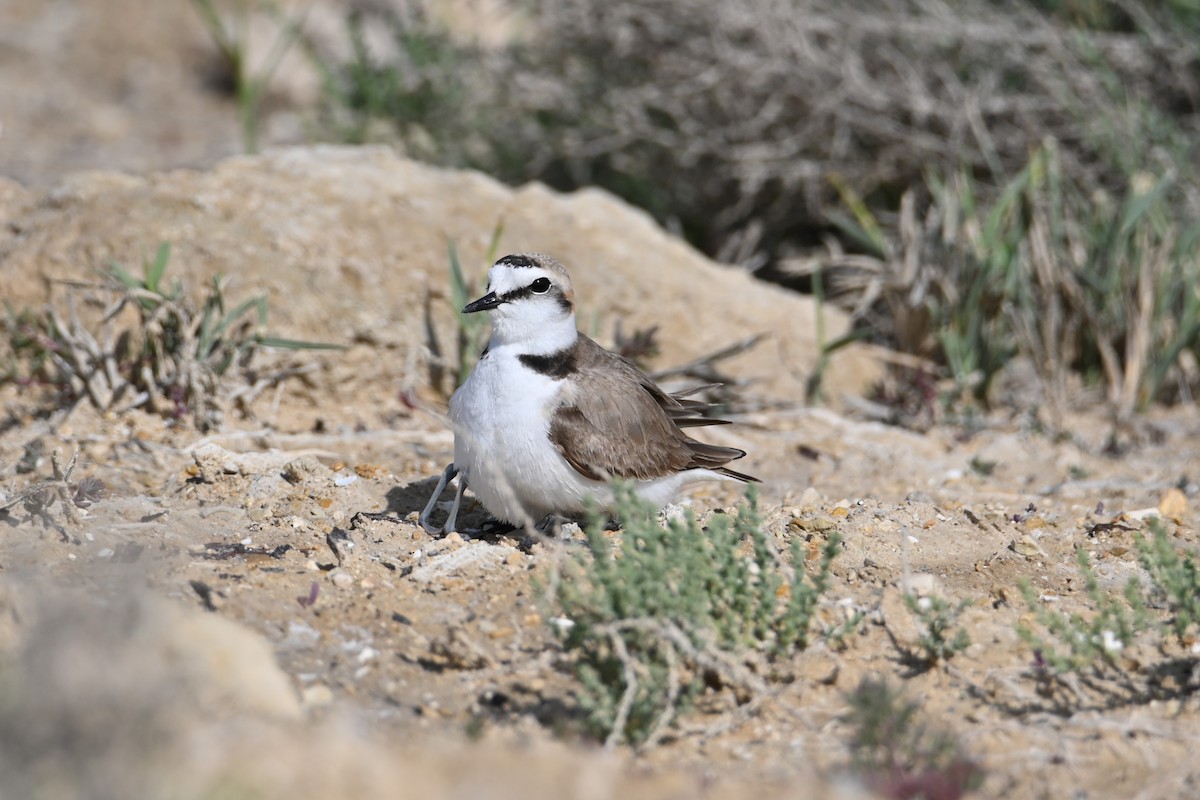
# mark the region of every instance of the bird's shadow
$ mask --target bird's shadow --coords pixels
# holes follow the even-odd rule
[[[424,509],[439,481],[440,474],[393,487],[385,493],[386,508],[381,512],[360,512],[354,516],[362,515],[375,520],[392,519],[396,521],[404,521],[415,512],[419,513]],[[484,529],[488,516],[481,506],[468,496],[464,497],[458,520],[458,526],[466,532],[478,532]],[[438,497],[439,504],[453,502],[456,490],[456,482],[449,482]],[[448,511],[436,507],[430,520],[433,525],[444,525]]]
[[[559,536],[559,525],[572,521],[584,524],[584,520],[569,520],[562,518],[547,519],[534,533],[495,519],[468,493],[463,499],[457,521],[458,533],[470,538],[488,541],[498,541],[503,538],[516,538],[521,548],[527,550],[536,542]],[[359,518],[381,521],[406,522],[411,514],[423,511],[440,479],[440,475],[421,479],[391,488],[385,495],[386,507],[382,512],[359,512],[352,516],[352,527]],[[438,496],[439,505],[453,503],[457,486],[455,482],[449,482]],[[431,524],[440,526],[445,524],[448,513],[448,508],[435,508],[430,519]],[[605,525],[605,530],[617,530],[621,527],[616,520],[609,519]]]
[[[385,493],[386,508],[383,513],[396,515],[403,519],[413,512],[419,512],[423,510],[439,480],[439,476],[432,476],[401,485],[394,486]],[[448,485],[441,494],[439,500],[453,499],[454,493],[454,486]]]

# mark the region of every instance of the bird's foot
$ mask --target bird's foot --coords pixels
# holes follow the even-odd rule
[[[425,507],[420,514],[418,520],[423,529],[432,536],[455,531],[457,514],[466,482],[465,472],[459,479],[456,493],[450,513],[445,523],[441,526],[434,526],[431,521],[431,516],[438,502],[439,497],[449,482],[459,475],[459,469],[452,463],[446,467]]]

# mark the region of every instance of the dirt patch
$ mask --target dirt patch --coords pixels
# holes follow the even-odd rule
[[[0,13],[0,75],[21,90],[4,96],[1,172],[30,186],[0,181],[0,294],[19,307],[63,300],[64,280],[94,282],[114,258],[135,269],[164,240],[174,244],[172,274],[194,289],[220,271],[235,276],[235,296],[269,292],[273,333],[349,344],[338,354],[305,354],[303,375],[281,382],[211,435],[142,411],[44,413],[48,396],[31,387],[0,389],[0,488],[10,497],[51,475],[50,452],[79,453],[75,476],[102,479],[108,492],[77,522],[15,506],[0,525],[0,768],[15,796],[154,797],[188,786],[192,796],[376,797],[402,786],[410,795],[524,797],[862,796],[850,779],[845,695],[865,677],[886,677],[919,703],[931,726],[955,734],[988,774],[979,796],[1184,796],[1198,791],[1195,653],[1130,653],[1129,674],[1152,694],[1082,684],[1071,698],[1040,695],[1015,624],[1029,613],[1015,589],[1022,578],[1066,612],[1087,610],[1073,558],[1076,546],[1091,552],[1100,583],[1117,591],[1137,569],[1128,514],[1172,502],[1167,528],[1181,548],[1199,547],[1200,420],[1194,407],[1150,414],[1110,446],[1111,425],[1101,414],[1078,413],[1067,436],[1050,438],[1009,418],[916,434],[799,403],[817,356],[812,303],[711,264],[611,198],[591,191],[565,198],[533,185],[513,192],[479,175],[432,170],[378,149],[300,149],[210,166],[237,146],[233,107],[193,78],[209,55],[182,5],[104,4],[9,2]],[[822,616],[833,621],[860,610],[866,621],[838,650],[820,643],[786,665],[793,679],[748,713],[729,691],[711,690],[657,750],[606,754],[576,734],[573,683],[552,627],[543,587],[569,541],[531,544],[516,537],[431,537],[414,521],[453,449],[443,412],[455,332],[446,274],[447,237],[476,269],[498,220],[505,220],[504,250],[551,250],[570,264],[586,314],[580,324],[609,342],[617,319],[627,331],[659,324],[659,369],[680,364],[757,332],[770,337],[721,368],[741,389],[736,423],[707,437],[751,453],[738,467],[761,476],[768,528],[780,545],[837,528],[845,540]],[[974,643],[945,667],[923,671],[904,658],[918,636],[899,593],[906,567],[920,585],[972,604],[961,619]],[[831,397],[863,391],[879,372],[868,351],[838,352],[826,384]],[[714,484],[690,497],[701,517],[738,501],[736,490]],[[65,174],[77,167],[141,170],[185,165],[205,171]],[[845,321],[830,313],[827,336],[837,337]],[[291,355],[261,368],[288,368]]]
[[[570,542],[527,544],[516,538],[429,537],[414,521],[452,447],[447,432],[417,413],[370,432],[232,430],[199,440],[135,412],[104,420],[83,410],[70,420],[70,433],[41,436],[37,420],[9,427],[0,443],[5,464],[16,464],[31,444],[80,450],[79,474],[101,478],[112,492],[79,523],[26,521],[18,510],[7,524],[1,563],[10,617],[4,639],[19,663],[50,663],[65,676],[30,689],[62,727],[105,695],[135,690],[112,676],[137,672],[136,691],[162,692],[170,701],[118,706],[119,731],[139,729],[143,716],[169,733],[169,746],[135,762],[138,775],[151,783],[178,768],[209,780],[264,781],[264,767],[234,759],[211,763],[178,754],[179,741],[263,726],[278,756],[300,766],[315,743],[289,728],[286,699],[266,710],[243,676],[232,695],[203,669],[205,688],[181,697],[188,680],[169,643],[190,616],[215,616],[256,630],[274,654],[253,668],[270,677],[282,668],[320,739],[349,724],[362,748],[333,747],[342,764],[352,764],[389,742],[441,741],[452,751],[469,746],[473,765],[513,746],[540,766],[534,795],[550,797],[561,765],[595,758],[610,788],[650,769],[647,796],[667,796],[678,770],[715,782],[835,778],[848,764],[844,695],[867,676],[887,676],[918,700],[933,725],[954,733],[989,772],[981,796],[1052,795],[1079,790],[1095,796],[1171,796],[1193,778],[1187,755],[1195,745],[1195,708],[1189,675],[1179,675],[1176,694],[1149,699],[1101,693],[1066,704],[1039,695],[1030,670],[1035,655],[1019,642],[1013,627],[1027,613],[1015,586],[1024,577],[1068,612],[1088,606],[1073,565],[1076,545],[1091,551],[1101,580],[1115,589],[1137,571],[1128,525],[1108,526],[1118,513],[1153,506],[1200,458],[1194,413],[1167,415],[1153,423],[1161,437],[1113,459],[1084,446],[997,430],[958,443],[947,430],[919,437],[810,410],[760,416],[743,441],[767,469],[764,499],[770,530],[780,542],[834,526],[846,537],[824,613],[831,620],[851,607],[867,613],[867,621],[839,652],[818,644],[789,665],[798,677],[746,717],[726,691],[706,697],[662,747],[615,767],[572,734],[572,682],[550,624],[544,594],[548,571]],[[974,603],[961,620],[974,643],[944,669],[915,670],[902,653],[916,646],[916,631],[898,596],[905,563],[951,598]],[[148,614],[166,599],[172,609],[153,647],[136,645],[113,619]],[[699,514],[737,502],[734,492],[716,485],[693,496]],[[1197,546],[1195,499],[1171,529],[1182,545]],[[995,454],[1004,446],[1012,453],[986,477],[966,466],[982,449]],[[77,760],[64,731],[52,726],[43,741],[62,756]],[[65,605],[98,617],[82,637],[78,620],[46,612]],[[775,440],[787,436],[817,444],[816,461]],[[7,475],[9,491],[45,472],[44,461],[27,476]],[[79,779],[104,780],[107,774],[84,758]],[[141,612],[127,610],[131,590],[148,597]],[[68,680],[78,694],[61,695],[58,682]],[[23,405],[8,389],[6,408]]]

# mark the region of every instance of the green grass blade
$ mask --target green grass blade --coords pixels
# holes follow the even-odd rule
[[[142,280],[134,276],[123,267],[119,262],[113,261],[110,265],[110,273],[115,278],[127,289],[142,289],[146,288]]]
[[[462,316],[461,309],[471,301],[470,290],[464,276],[455,241],[448,241],[451,284],[451,299],[457,313]]]
[[[843,203],[853,214],[853,221],[836,212],[832,212],[828,215],[833,223],[858,240],[874,255],[879,258],[887,258],[888,254],[887,240],[877,219],[863,200],[841,176],[834,174],[829,177],[830,182],[838,193]]]
[[[199,14],[210,37],[221,51],[224,58],[231,62],[237,57],[236,52],[237,48],[232,41],[219,12],[211,0],[193,0],[192,4]]]
[[[489,264],[494,263],[497,257],[498,250],[505,226],[504,218],[500,218],[497,222],[493,230],[492,235],[486,253],[485,261]]]
[[[1134,228],[1147,214],[1159,204],[1165,193],[1174,185],[1174,179],[1170,176],[1165,176],[1158,181],[1147,191],[1140,193],[1135,191],[1130,187],[1123,204],[1117,236],[1121,239],[1127,237]]]
[[[346,350],[348,346],[339,344],[314,342],[278,337],[264,336],[254,337],[253,341],[260,346],[282,349],[295,350]]]
[[[158,294],[163,294],[159,288],[169,262],[171,250],[170,242],[162,241],[159,245],[154,259],[145,267],[145,289]]]
[[[256,307],[258,308],[258,322],[260,326],[265,325],[265,314],[267,302],[265,295],[261,295],[244,301],[223,317],[220,323],[213,331],[214,337],[219,337],[250,310]]]

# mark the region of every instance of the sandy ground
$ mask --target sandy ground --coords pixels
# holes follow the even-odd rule
[[[33,443],[80,453],[78,474],[103,479],[110,493],[74,525],[53,507],[47,520],[29,520],[18,507],[6,525],[1,563],[12,619],[11,651],[52,659],[78,629],[38,625],[62,600],[99,614],[102,632],[132,592],[244,624],[263,636],[301,702],[268,691],[237,689],[232,700],[197,690],[197,706],[174,699],[166,709],[120,708],[117,729],[137,729],[148,714],[175,738],[224,725],[224,713],[348,725],[369,743],[446,741],[452,748],[546,748],[565,736],[564,759],[596,751],[578,736],[568,664],[546,620],[555,613],[541,589],[570,542],[523,543],[515,538],[430,537],[414,522],[452,445],[436,417],[421,410],[362,429],[320,433],[288,427],[285,401],[272,425],[244,425],[202,438],[137,412],[106,420],[81,408],[56,436],[37,436],[44,423],[21,415],[28,402],[8,391],[5,406],[15,412],[0,443],[5,464],[17,462]],[[835,528],[846,538],[821,618],[831,623],[852,608],[867,615],[858,632],[836,650],[820,643],[786,665],[793,678],[751,713],[739,714],[729,690],[708,695],[661,747],[624,761],[624,769],[660,776],[680,771],[714,780],[836,780],[850,762],[844,695],[866,677],[887,677],[920,703],[932,726],[955,734],[988,774],[980,796],[1178,796],[1196,775],[1188,755],[1196,745],[1195,655],[1149,649],[1125,663],[1132,688],[1101,680],[1073,697],[1039,695],[1032,654],[1017,638],[1013,626],[1030,613],[1017,595],[1017,580],[1027,579],[1064,611],[1088,609],[1072,555],[1077,546],[1092,553],[1102,583],[1116,592],[1136,568],[1131,512],[1156,507],[1200,459],[1196,414],[1171,413],[1144,426],[1156,436],[1115,458],[1086,445],[1086,426],[1076,442],[1054,443],[1036,435],[990,429],[963,442],[952,429],[921,435],[847,420],[816,408],[747,419],[743,442],[762,453],[781,435],[814,448],[768,464],[762,504],[775,540],[819,539]],[[899,597],[905,560],[917,586],[973,603],[960,620],[973,645],[942,667],[924,670],[905,656],[916,644],[917,626]],[[153,652],[124,653],[123,634],[104,637],[89,629],[75,660],[56,667],[74,687],[72,712],[99,699],[110,665],[132,661],[144,691],[163,692],[181,678]],[[696,492],[690,500],[700,517],[738,501],[736,490],[720,485]],[[1197,546],[1195,498],[1168,525],[1181,546]],[[60,729],[50,740],[61,757],[78,758],[76,740]],[[49,472],[44,455],[30,475],[5,480],[12,489]],[[277,751],[283,759],[300,757],[301,741],[285,736]],[[33,692],[57,696],[58,685],[32,673]],[[469,526],[483,521],[477,508],[464,519]],[[971,462],[996,464],[986,477]]]
[[[50,453],[79,454],[75,475],[103,480],[106,494],[74,522],[56,505],[40,518],[17,505],[0,525],[0,733],[3,797],[76,797],[587,797],[856,796],[865,789],[851,777],[845,695],[867,677],[885,677],[919,704],[930,728],[953,734],[987,773],[978,797],[1180,797],[1200,793],[1197,654],[1189,643],[1127,653],[1116,678],[1083,681],[1056,694],[1039,693],[1033,653],[1018,640],[1014,625],[1030,616],[1015,587],[1028,579],[1048,604],[1066,612],[1089,610],[1073,558],[1077,546],[1090,552],[1102,585],[1115,591],[1140,573],[1132,536],[1160,506],[1173,542],[1193,551],[1200,545],[1200,416],[1194,407],[1149,413],[1108,447],[1112,426],[1101,412],[1078,412],[1062,436],[1050,437],[1008,416],[916,433],[799,405],[744,413],[720,437],[751,452],[743,466],[764,479],[761,503],[774,539],[819,542],[835,528],[845,537],[821,617],[831,623],[856,610],[866,615],[858,631],[836,648],[820,642],[785,665],[788,679],[747,709],[727,689],[708,692],[662,745],[646,753],[607,753],[578,734],[570,667],[546,620],[556,612],[541,588],[571,541],[527,543],[511,537],[429,536],[414,521],[453,448],[436,392],[412,400],[363,379],[388,352],[383,341],[363,341],[344,353],[311,356],[322,368],[257,400],[252,413],[206,435],[140,411],[101,415],[83,405],[52,428],[44,395],[10,386],[0,388],[0,487],[10,497],[52,474]],[[101,14],[91,4],[31,1],[0,7],[0,80],[22,91],[0,94],[0,172],[29,185],[51,185],[78,168],[147,169],[210,163],[237,147],[233,108],[195,76],[209,58],[185,8],[130,17],[132,4],[112,1]],[[960,619],[973,644],[945,665],[925,669],[907,657],[918,631],[900,596],[906,568],[921,589],[972,603]],[[701,518],[738,501],[736,487],[700,488],[688,501]],[[99,57],[124,47],[129,59]]]

